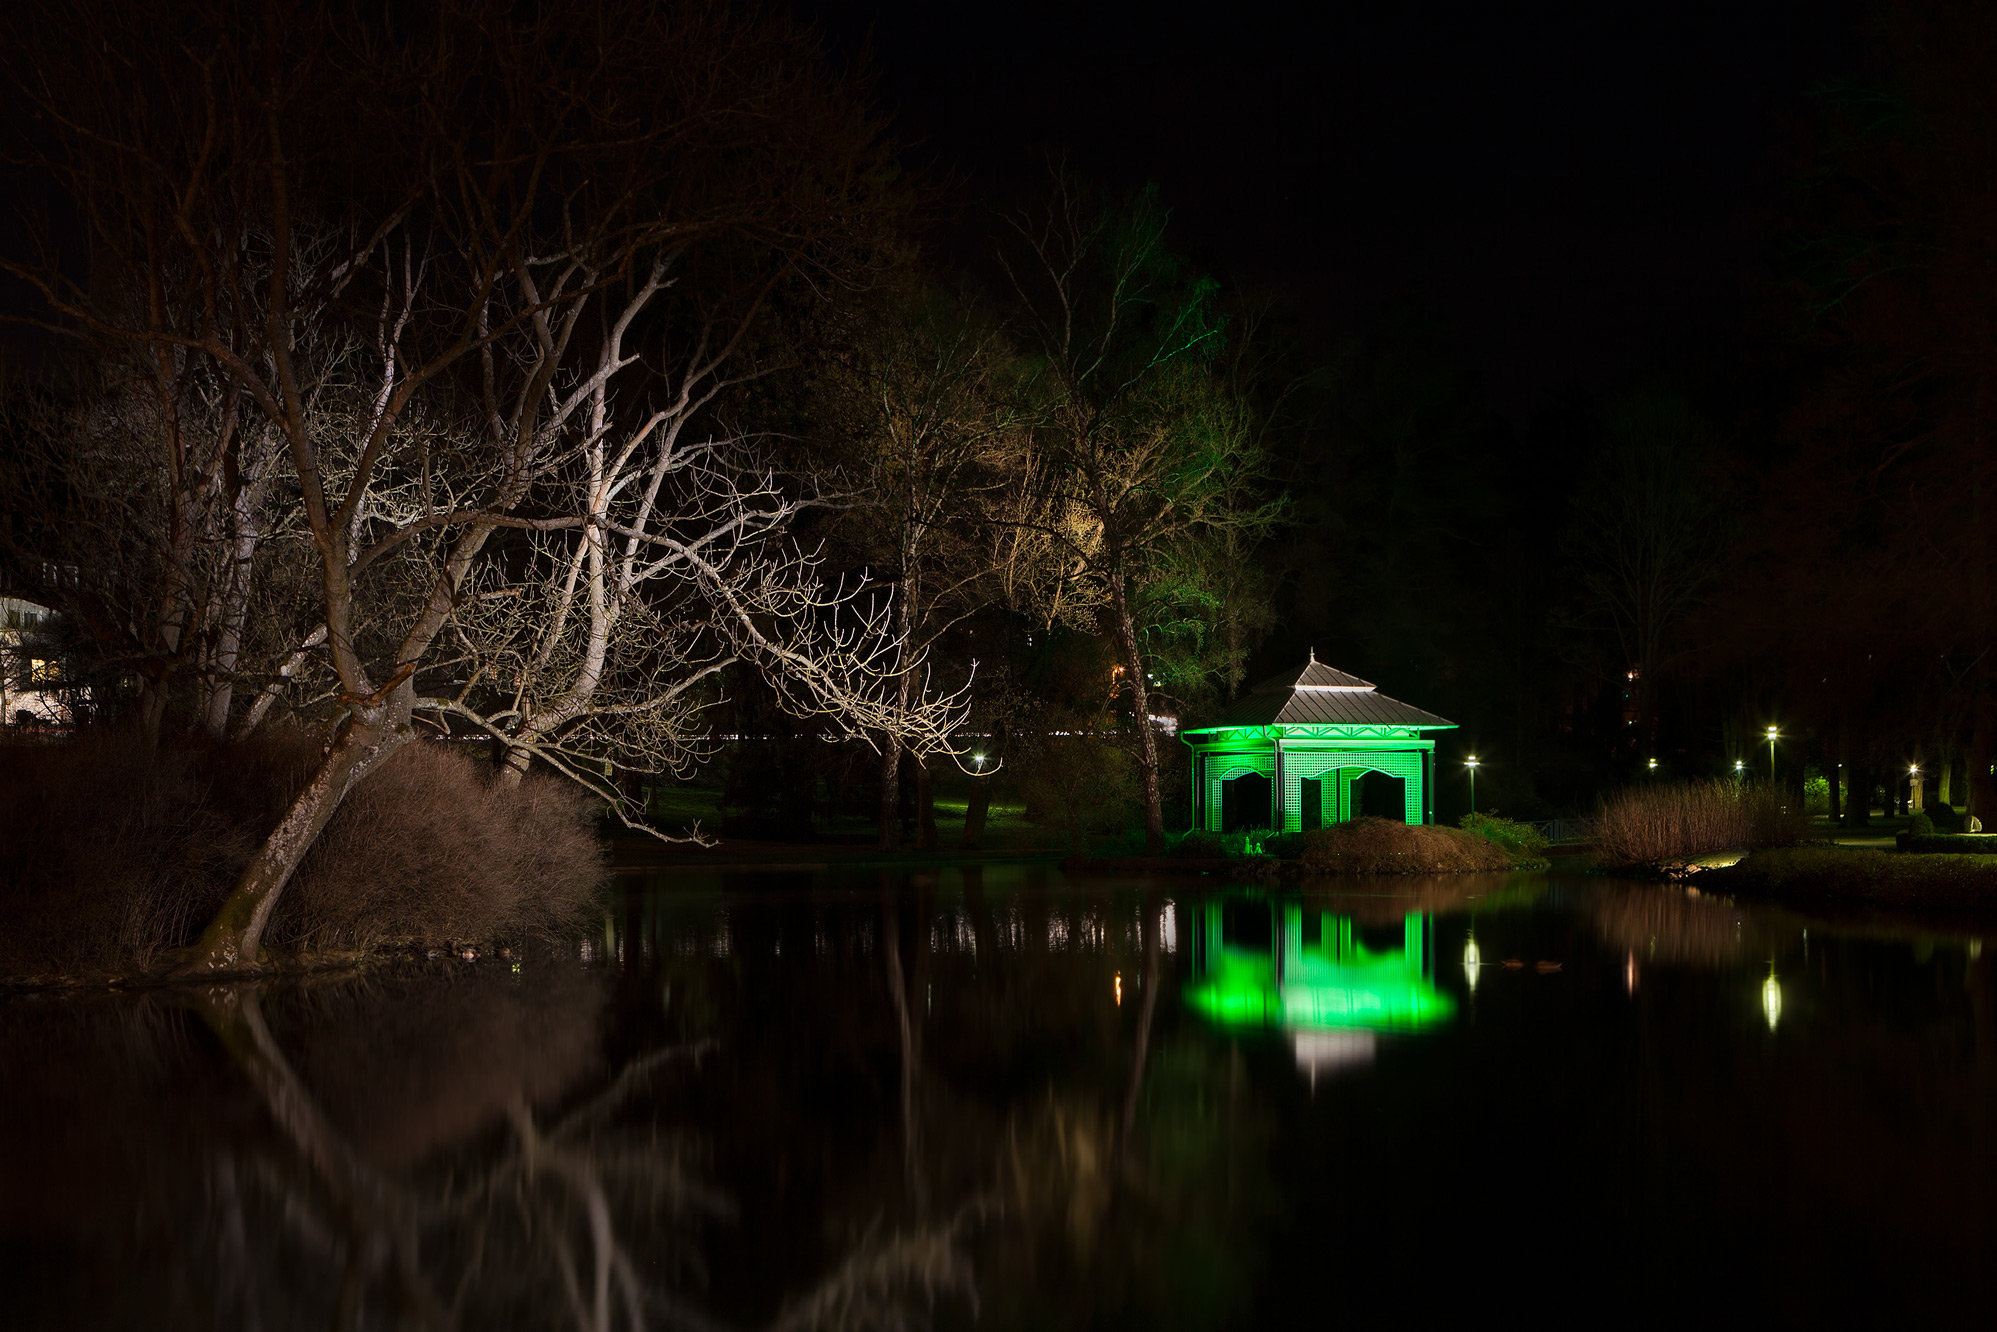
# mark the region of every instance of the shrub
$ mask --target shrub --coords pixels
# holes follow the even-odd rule
[[[1304,871],[1311,874],[1421,874],[1511,869],[1512,859],[1501,847],[1467,831],[1436,826],[1416,825],[1378,818],[1363,818],[1302,834],[1301,860]]]
[[[1794,845],[1807,839],[1809,831],[1808,817],[1788,806],[1782,793],[1768,786],[1740,784],[1720,779],[1628,788],[1605,799],[1597,826],[1597,859],[1606,869],[1646,866],[1722,851]]]
[[[1114,832],[1128,828],[1142,808],[1142,793],[1134,761],[1111,737],[1088,730],[1078,723],[1073,734],[1050,739],[1019,758],[1028,820],[1063,828],[1068,834],[1072,851],[1081,852],[1086,834]]]
[[[1937,827],[1933,819],[1926,811],[1918,811],[1913,815],[1906,832],[1913,837],[1933,836]]]
[[[1199,859],[1218,859],[1226,854],[1224,843],[1220,834],[1199,830],[1194,830],[1172,837],[1168,837],[1168,855],[1176,858]]]
[[[1459,827],[1505,850],[1515,865],[1543,864],[1548,840],[1530,824],[1472,811],[1459,819]]]
[[[1919,835],[1903,833],[1896,837],[1896,849],[1919,854],[1968,855],[1997,856],[1997,834],[1941,834]]]
[[[1286,833],[1269,834],[1261,841],[1261,852],[1265,855],[1293,861],[1302,855],[1306,833]]]
[[[559,934],[588,911],[601,882],[603,856],[596,837],[593,804],[578,787],[554,777],[531,776],[510,790],[495,783],[484,765],[438,744],[411,744],[396,754],[346,799],[287,890],[271,922],[271,942],[281,947],[361,949],[390,944],[549,936]]]
[[[157,752],[122,734],[86,734],[62,745],[0,749],[0,806],[8,819],[0,840],[0,977],[144,973],[199,933],[318,759],[319,740],[303,731],[278,731],[235,746],[163,746]],[[484,765],[442,746],[418,742],[393,755],[344,802],[276,906],[265,939],[276,948],[364,948],[399,942],[475,942],[556,933],[574,922],[594,899],[604,865],[587,800],[558,779],[532,776],[515,789],[499,788]]]

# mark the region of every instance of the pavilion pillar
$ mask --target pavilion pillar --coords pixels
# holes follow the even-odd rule
[[[1283,747],[1280,739],[1272,739],[1273,759],[1273,776],[1271,798],[1271,828],[1278,833],[1286,830],[1285,776],[1283,758]]]

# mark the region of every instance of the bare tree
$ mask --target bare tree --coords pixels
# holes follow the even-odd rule
[[[993,522],[1004,510],[1006,489],[1016,480],[1028,420],[1013,385],[1014,361],[999,332],[965,300],[941,292],[893,288],[863,311],[847,337],[852,349],[834,375],[833,410],[853,467],[847,526],[851,543],[866,562],[901,656],[894,666],[896,715],[919,718],[929,696],[925,666],[942,635],[999,597],[1005,533]],[[930,813],[928,753],[900,739],[906,724],[881,729],[879,843],[885,851],[897,843],[899,771],[906,752],[920,765],[921,845],[933,849],[936,831]]]
[[[552,4],[526,15],[497,3],[442,4],[418,30],[345,25],[333,8],[269,10],[247,23],[228,5],[192,8],[134,0],[93,16],[132,41],[73,45],[62,31],[37,32],[14,76],[48,128],[41,164],[77,211],[94,249],[88,279],[72,276],[53,244],[6,267],[40,296],[49,327],[146,351],[205,360],[283,441],[317,564],[324,654],[336,679],[338,716],[322,760],[181,968],[189,974],[255,966],[263,927],[283,887],[347,791],[414,735],[419,685],[500,532],[538,533],[555,564],[579,551],[592,596],[616,597],[609,543],[620,538],[632,566],[663,562],[716,593],[734,632],[780,669],[795,697],[835,710],[846,660],[825,668],[816,650],[850,654],[855,637],[819,623],[829,606],[810,580],[728,572],[665,513],[633,526],[624,490],[666,480],[656,409],[618,381],[648,367],[628,340],[663,298],[717,287],[752,294],[729,337],[785,282],[820,291],[843,282],[887,212],[878,147],[850,89],[821,75],[809,43],[793,25],[696,2],[637,15],[589,0]],[[725,383],[729,340],[697,347],[688,379],[696,398]],[[594,619],[576,678],[593,695],[591,660],[607,658],[619,616]],[[515,728],[531,751],[549,732]],[[542,591],[567,587],[567,577],[529,581]]]
[[[102,703],[132,692],[127,720],[156,742],[177,699],[188,727],[220,739],[228,728],[239,674],[250,666],[249,616],[264,541],[285,519],[280,503],[289,473],[283,439],[210,360],[173,347],[136,349],[112,339],[93,338],[88,360],[68,382],[14,390],[7,415],[13,447],[4,468],[13,517],[4,538],[18,581],[62,613],[78,679]],[[147,324],[164,323],[155,307]]]

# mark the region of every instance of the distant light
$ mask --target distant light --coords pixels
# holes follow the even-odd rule
[[[1118,1007],[1121,1005],[1122,993],[1122,982],[1120,972],[1115,974],[1114,984],[1115,994],[1115,1001]]]
[[[1744,765],[1743,761],[1737,759],[1734,762],[1733,766],[1736,772],[1744,770]]]
[[[1762,986],[1762,1005],[1770,1031],[1774,1031],[1777,1026],[1782,1006],[1781,988],[1772,972]]]
[[[1464,761],[1464,766],[1472,768],[1479,766],[1479,760],[1474,756],[1469,756]]]
[[[1769,725],[1766,729],[1766,734],[1768,738],[1773,739],[1778,737],[1779,734],[1777,725]]]
[[[981,768],[987,757],[982,753],[973,754],[973,759],[974,765]]]
[[[1908,770],[1910,775],[1918,775],[1920,770],[1917,765],[1910,765]]]
[[[1649,769],[1654,771],[1658,766],[1658,760],[1653,757],[1649,759],[1647,765]]]

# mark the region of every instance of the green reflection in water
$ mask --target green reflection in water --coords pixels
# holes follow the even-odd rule
[[[1455,1014],[1455,1000],[1433,986],[1426,945],[1427,919],[1420,913],[1404,916],[1401,949],[1374,951],[1355,937],[1352,918],[1306,909],[1299,903],[1268,903],[1272,925],[1265,940],[1250,941],[1225,926],[1221,901],[1203,903],[1195,956],[1197,979],[1187,990],[1187,1001],[1197,1010],[1226,1025],[1274,1027],[1295,1031],[1356,1030],[1419,1030],[1448,1021]],[[1306,943],[1306,923],[1314,926]]]

